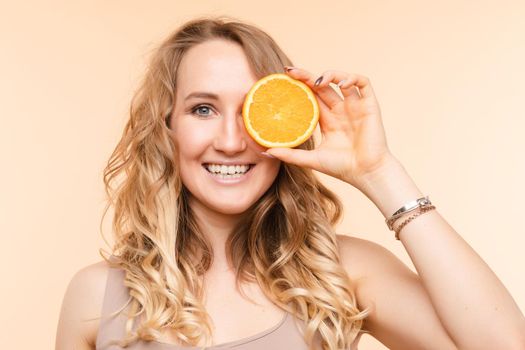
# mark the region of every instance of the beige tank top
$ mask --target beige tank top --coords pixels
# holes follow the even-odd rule
[[[125,274],[124,270],[116,268],[109,268],[101,319],[96,342],[96,350],[117,350],[124,349],[115,344],[111,345],[109,341],[123,339],[125,335],[125,328],[126,318],[125,313],[128,309],[129,305],[120,313],[112,317],[107,316],[121,308],[129,300],[129,289],[124,286],[124,280]],[[220,344],[207,349],[225,349],[234,348],[237,350],[265,350],[269,349],[276,350],[288,350],[292,349],[296,350],[308,349],[300,330],[301,325],[296,322],[294,317],[290,314],[286,313],[283,319],[277,324],[269,329],[251,336],[238,340]],[[200,348],[194,347],[183,347],[156,341],[144,342],[146,341],[138,341],[127,347],[126,349],[133,350],[194,350]],[[136,329],[135,324],[132,329]]]

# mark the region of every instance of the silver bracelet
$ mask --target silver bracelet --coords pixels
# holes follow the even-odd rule
[[[414,200],[406,204],[402,207],[392,214],[393,215],[385,220],[387,225],[390,230],[394,230],[393,228],[393,224],[395,220],[402,216],[419,208],[428,206],[432,204],[427,195],[421,198]]]

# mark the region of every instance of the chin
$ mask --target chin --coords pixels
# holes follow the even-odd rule
[[[250,208],[251,204],[246,204],[244,205],[241,203],[230,204],[228,205],[220,204],[211,206],[211,209],[219,213],[226,215],[239,215],[244,213]]]

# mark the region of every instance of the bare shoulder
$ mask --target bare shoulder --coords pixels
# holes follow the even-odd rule
[[[337,234],[337,241],[341,262],[347,272],[352,279],[359,280],[366,278],[376,277],[379,274],[395,272],[408,275],[415,275],[397,256],[387,249],[379,244],[368,240],[350,236]]]
[[[389,284],[393,287],[401,287],[397,284],[409,281],[415,284],[420,277],[411,270],[394,254],[391,251],[377,243],[364,239],[343,235],[337,235],[338,249],[343,267],[354,284],[358,300],[361,307],[375,306],[377,297],[382,294],[388,293],[388,290],[384,288]]]
[[[90,349],[94,350],[106,287],[107,279],[109,271],[109,266],[107,262],[103,260],[102,261],[86,266],[77,271],[68,284],[62,303],[56,337],[56,349],[80,349],[85,350]]]
[[[432,341],[432,348],[441,349],[457,349],[453,343],[436,314],[430,298],[422,284],[419,276],[411,270],[393,253],[379,244],[363,239],[341,235],[337,235],[338,248],[342,264],[354,286],[358,305],[361,310],[369,307],[370,313],[365,320],[365,328],[370,331],[372,336],[391,349],[415,349],[428,348],[430,338]],[[408,325],[420,325],[417,331]]]

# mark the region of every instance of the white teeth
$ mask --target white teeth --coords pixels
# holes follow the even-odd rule
[[[205,165],[205,166],[208,171],[212,173],[226,175],[243,174],[247,172],[251,166],[247,165],[234,165],[226,166],[228,165],[210,164]]]

